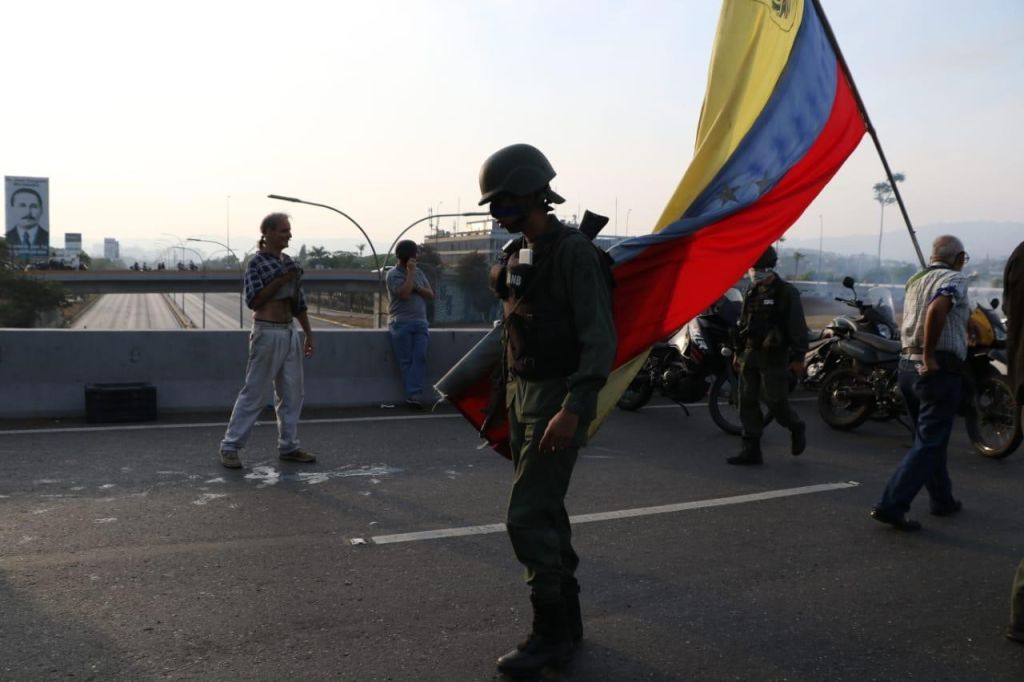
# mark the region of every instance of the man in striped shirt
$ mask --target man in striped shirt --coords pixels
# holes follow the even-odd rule
[[[967,293],[967,278],[961,271],[969,259],[961,241],[952,235],[937,237],[933,244],[930,265],[910,278],[907,283],[902,326],[902,351],[899,366],[899,384],[914,426],[914,442],[892,476],[878,504],[871,512],[872,518],[904,531],[921,530],[921,523],[906,517],[913,500],[923,486],[928,490],[933,516],[949,516],[961,511],[962,503],[954,497],[947,467],[947,447],[960,399],[962,382],[961,370],[967,354],[967,322],[970,312]]]

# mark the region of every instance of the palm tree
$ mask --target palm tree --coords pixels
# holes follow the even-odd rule
[[[365,249],[367,245],[365,244],[359,244],[358,243],[357,248],[360,258],[362,257]]]
[[[881,267],[881,256],[882,240],[884,228],[884,210],[885,206],[896,202],[893,187],[889,182],[880,182],[873,185],[874,198],[880,205],[880,229],[877,258],[879,270]],[[896,172],[893,176],[893,180],[897,183],[905,180],[905,174]]]
[[[310,265],[315,266],[320,265],[324,265],[329,256],[327,250],[322,246],[311,247],[308,253],[309,261]]]

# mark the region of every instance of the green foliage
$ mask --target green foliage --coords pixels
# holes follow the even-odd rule
[[[38,315],[68,303],[69,293],[57,283],[42,281],[18,272],[0,269],[0,327],[17,328],[33,328]]]
[[[455,265],[455,281],[464,294],[468,307],[473,311],[479,313],[487,313],[495,302],[495,297],[488,285],[490,268],[486,255],[475,251],[461,257]]]
[[[88,266],[92,270],[122,270],[126,269],[125,263],[119,259],[93,258]]]
[[[322,246],[316,246],[309,249],[306,253],[305,263],[304,267],[311,268],[372,270],[377,268],[372,256],[363,256],[352,252],[344,251],[329,252]]]

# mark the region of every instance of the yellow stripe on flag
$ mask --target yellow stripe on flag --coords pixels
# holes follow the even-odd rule
[[[595,418],[588,429],[588,437],[592,437],[601,426],[646,360],[650,353],[650,348],[632,359],[624,363],[611,372],[604,387],[599,392]]]
[[[709,72],[708,84],[699,124],[694,157],[655,227],[654,232],[679,219],[725,164],[757,119],[772,93],[786,65],[802,19],[804,0],[724,0],[720,17]]]

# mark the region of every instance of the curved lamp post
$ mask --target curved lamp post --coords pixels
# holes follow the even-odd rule
[[[234,250],[219,241],[213,240],[190,237],[186,240],[191,241],[216,244],[232,254],[238,264],[240,279],[242,290],[240,291],[239,308],[239,320],[240,328],[244,328],[243,313],[244,287],[244,274],[242,268],[242,264]]]
[[[391,244],[385,256],[385,266],[390,256],[398,242],[413,227],[425,221],[445,217],[472,217],[490,215],[490,212],[462,212],[460,213],[452,213],[444,214],[434,213],[421,218],[408,225],[399,233]]]
[[[346,213],[334,207],[324,204],[302,200],[298,198],[274,194],[268,194],[268,198],[324,208],[339,214],[353,224],[360,232],[363,236],[371,250],[374,260],[378,277],[379,292],[378,293],[381,303],[378,309],[378,318],[375,323],[380,326],[380,310],[383,306],[384,295],[385,291],[382,266],[379,258],[372,241],[359,223]]]

